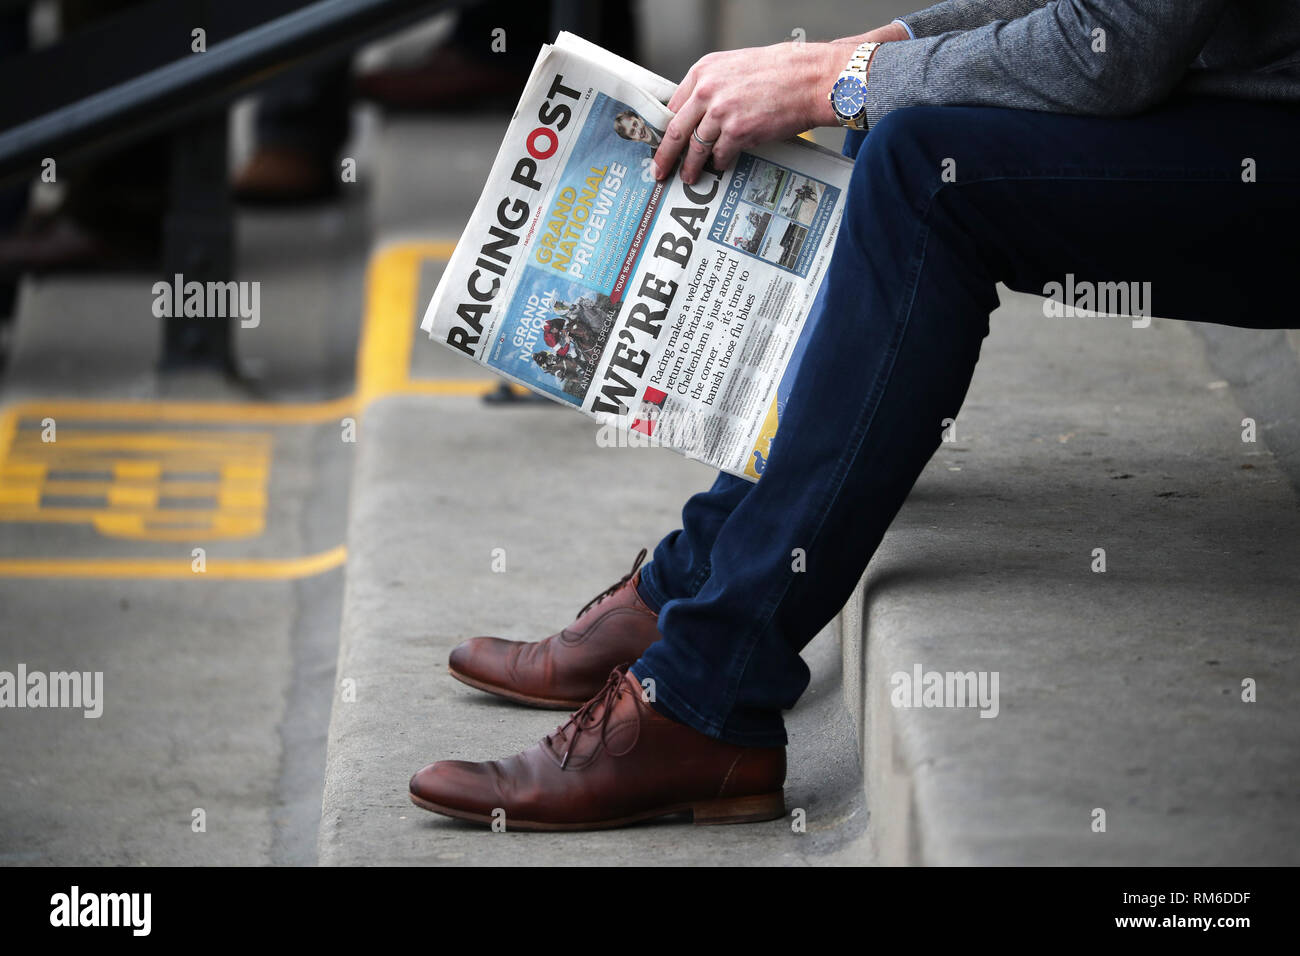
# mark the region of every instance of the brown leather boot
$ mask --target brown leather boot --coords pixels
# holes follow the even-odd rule
[[[743,747],[718,741],[658,713],[644,701],[642,688],[631,671],[614,670],[603,689],[554,732],[524,752],[504,760],[486,762],[442,761],[419,770],[410,781],[411,800],[418,806],[451,817],[486,824],[501,821],[507,830],[580,830],[612,828],[670,814],[691,812],[695,824],[743,823],[776,819],[784,814],[783,786],[786,769],[784,748]]]
[[[491,637],[475,637],[457,646],[451,653],[448,668],[452,676],[473,687],[534,707],[575,710],[589,700],[600,688],[613,667],[632,665],[658,637],[657,615],[640,598],[636,588],[646,549],[641,549],[630,572],[587,604],[569,627],[538,642],[520,642]]]

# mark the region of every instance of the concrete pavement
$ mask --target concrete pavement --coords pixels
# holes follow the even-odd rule
[[[0,480],[6,512],[0,526],[0,670],[103,672],[104,711],[96,720],[63,710],[0,710],[0,864],[131,865],[314,863],[343,573],[340,567],[314,574],[293,571],[303,556],[327,555],[344,541],[352,453],[335,418],[296,424],[256,398],[311,404],[351,390],[367,240],[366,209],[359,203],[294,213],[244,215],[239,219],[240,277],[261,282],[262,324],[236,332],[236,349],[258,378],[246,389],[210,373],[159,373],[156,368],[160,328],[150,309],[153,275],[46,278],[24,284],[12,357],[0,382],[0,416],[21,407],[15,437],[40,464],[18,462],[8,435],[0,435]],[[183,484],[214,486],[185,505],[196,514],[190,531],[177,535],[150,524],[105,534],[104,520],[169,520],[179,502],[167,498]],[[202,547],[214,573],[225,562],[252,562],[242,580],[190,572],[194,547]],[[228,538],[213,532],[221,516],[256,517],[255,526]],[[59,430],[47,446],[33,438],[50,408]],[[136,570],[149,564],[165,572],[163,579]],[[265,453],[250,458],[249,441]]]

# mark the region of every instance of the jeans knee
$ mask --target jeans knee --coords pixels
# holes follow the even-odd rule
[[[893,199],[904,198],[912,208],[920,208],[944,181],[945,165],[944,145],[950,111],[942,107],[918,106],[892,110],[870,130],[857,154],[850,193],[868,197],[873,192],[886,191]]]

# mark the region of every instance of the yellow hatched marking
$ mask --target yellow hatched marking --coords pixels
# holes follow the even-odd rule
[[[154,483],[161,481],[161,464],[156,461],[143,461],[139,462],[127,461],[119,461],[114,467],[114,480],[120,483],[129,483],[135,481]]]
[[[54,442],[43,442],[35,429],[17,431],[4,468],[0,494],[0,521],[91,525],[100,535],[137,540],[229,539],[259,535],[264,529],[272,445],[270,434],[251,432],[126,432],[60,428]],[[176,472],[212,472],[219,480],[204,482],[168,481],[167,475]],[[163,497],[190,499],[190,508],[161,507]],[[84,503],[58,502],[59,497],[92,499]],[[102,472],[112,476],[108,481],[84,477]],[[205,492],[180,496],[174,492],[186,488]]]
[[[120,482],[116,484],[106,481],[78,480],[48,480],[37,487],[47,495],[83,497],[108,496],[110,488],[119,487],[131,487],[131,482]],[[202,498],[215,498],[218,494],[222,483],[215,481],[192,481],[161,479],[156,484],[161,496],[173,499]]]
[[[163,527],[191,526],[190,537],[201,536],[206,530],[206,526],[216,522],[220,515],[211,508],[175,509],[157,509],[151,506],[134,506],[128,503],[119,508],[97,507],[42,507],[39,518],[33,518],[33,509],[6,506],[0,508],[0,521],[63,524],[89,524],[113,526],[112,518],[130,519],[126,526],[134,526],[144,521]],[[250,519],[260,522],[264,519],[258,508],[245,509],[232,508],[222,510],[231,517],[240,519],[240,525],[246,524]]]
[[[206,539],[226,539],[256,536],[264,530],[264,517],[261,513],[239,514],[228,511],[217,511],[194,514],[157,514],[103,513],[95,516],[93,525],[100,534],[109,537],[147,540],[189,542],[200,536]]]
[[[133,509],[151,511],[157,507],[160,495],[157,487],[147,487],[124,485],[115,485],[110,487],[106,497],[109,508],[114,510]]]
[[[264,532],[272,437],[268,432],[151,431],[68,429],[62,422],[86,423],[269,426],[324,424],[361,414],[371,402],[386,395],[401,394],[476,397],[497,389],[495,378],[411,380],[410,365],[421,263],[451,258],[454,241],[397,243],[376,251],[367,271],[366,301],[354,394],[325,401],[302,403],[243,403],[28,400],[0,410],[0,521],[88,523],[103,535],[119,538],[174,541],[255,536]],[[0,559],[0,577],[195,577],[186,561],[43,559]],[[346,553],[342,545],[320,555],[282,561],[208,561],[207,579],[288,578],[316,574],[343,563]],[[48,417],[59,423],[55,443],[40,442],[40,429],[19,429],[19,422],[39,422]],[[102,499],[102,504],[41,506],[43,497]],[[204,503],[205,507],[159,508],[163,498],[182,504],[189,498]]]
[[[39,507],[40,499],[40,486],[32,486],[16,487],[5,485],[0,487],[0,517],[6,511],[12,508],[34,509]]]

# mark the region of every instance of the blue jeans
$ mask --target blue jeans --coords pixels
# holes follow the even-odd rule
[[[821,313],[800,368],[764,475],[757,485],[724,475],[685,504],[681,529],[663,538],[642,574],[642,595],[660,610],[660,638],[633,667],[638,679],[653,678],[658,709],[708,735],[741,745],[776,746],[787,742],[781,712],[796,703],[811,675],[798,653],[841,609],[941,438],[943,420],[959,414],[997,298],[995,283],[1039,295],[1053,281],[1150,282],[1150,304],[1158,317],[1279,329],[1299,325],[1291,279],[1300,260],[1295,219],[1300,199],[1300,106],[1205,99],[1181,99],[1136,117],[1083,117],[983,107],[914,107],[891,112],[865,136],[851,134],[845,152],[855,158],[845,217],[820,298]],[[1255,181],[1246,181],[1247,160],[1254,160]]]

